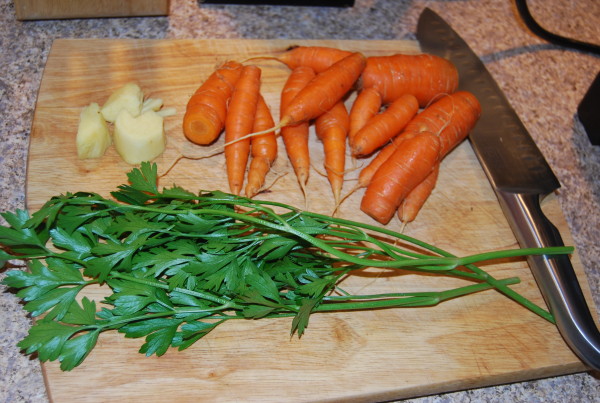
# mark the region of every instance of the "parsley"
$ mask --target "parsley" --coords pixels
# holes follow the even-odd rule
[[[156,164],[145,163],[128,174],[129,183],[118,187],[110,200],[95,193],[81,192],[53,197],[41,209],[30,216],[25,210],[1,214],[9,226],[0,227],[0,262],[17,259],[28,260],[30,271],[11,270],[2,283],[18,290],[17,294],[25,303],[24,308],[37,320],[19,346],[28,354],[36,353],[41,361],[60,360],[62,370],[68,371],[79,365],[94,347],[103,331],[117,331],[129,338],[144,338],[140,353],[161,356],[170,348],[186,349],[226,320],[292,317],[291,333],[304,334],[312,313],[400,307],[432,306],[449,299],[489,289],[496,289],[549,321],[554,321],[552,315],[515,292],[508,286],[519,282],[516,278],[497,280],[473,264],[478,261],[536,254],[563,254],[573,252],[571,247],[507,250],[459,258],[426,243],[383,228],[300,210],[282,203],[254,200],[217,191],[194,194],[176,186],[158,189]],[[377,267],[396,270],[407,269],[417,273],[437,273],[471,280],[473,284],[439,292],[396,293],[375,295],[349,295],[339,285],[350,272],[365,267]],[[111,289],[100,310],[89,298],[77,298],[82,290],[93,283]]]

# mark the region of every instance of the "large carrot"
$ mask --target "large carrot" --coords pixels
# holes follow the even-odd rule
[[[215,70],[194,93],[191,97],[188,102],[183,120],[183,131],[185,136],[191,141],[197,144],[206,145],[212,143],[219,135],[222,131],[224,127],[227,109],[227,103],[232,93],[235,84],[241,74],[242,66],[240,63],[233,61],[228,61]]]
[[[392,155],[385,161],[375,173],[369,184],[361,201],[361,210],[382,224],[387,224],[409,192],[426,178],[439,160],[439,138],[434,134],[424,132],[402,142],[402,146],[396,149]]]
[[[454,65],[449,61],[443,58],[430,54],[410,55],[396,54],[398,55],[369,57],[361,78],[363,88],[371,87],[379,91],[385,104],[389,103],[406,93],[412,94],[418,99],[420,107],[424,107],[440,94],[448,94],[456,91],[458,84],[458,72]]]
[[[358,93],[351,107],[349,117],[350,121],[348,137],[349,142],[352,143],[356,133],[361,129],[362,129],[367,122],[380,111],[382,104],[381,96],[378,91],[373,88],[365,88]]]
[[[257,66],[251,65],[243,67],[240,77],[237,82],[233,91],[226,117],[225,132],[225,154],[230,191],[234,194],[239,194],[242,188],[249,154],[250,144],[250,138],[239,140],[252,131],[254,125],[254,121],[260,90],[260,82],[261,70]]]
[[[334,107],[317,118],[315,122],[315,130],[317,135],[323,143],[325,158],[324,164],[334,197],[336,208],[339,203],[343,182],[345,166],[346,140],[349,127],[349,118],[348,113],[343,101],[339,101]]]
[[[400,133],[418,111],[419,107],[417,99],[412,94],[404,94],[394,101],[382,112],[372,117],[354,136],[351,142],[352,156],[363,156],[368,155],[387,143],[391,139]]]
[[[429,175],[408,194],[401,204],[397,211],[398,213],[398,217],[402,222],[407,223],[413,221],[416,217],[435,187],[439,173],[440,165],[438,162]]]
[[[273,131],[264,134],[252,137],[250,141],[252,159],[248,170],[247,183],[245,191],[247,197],[252,197],[258,193],[264,184],[266,175],[277,156],[277,142],[274,130]],[[259,94],[253,128],[252,131],[261,131],[273,127],[274,123],[270,110],[263,97]]]
[[[309,122],[302,122],[297,124],[286,126],[281,128],[281,133],[290,163],[291,163],[299,183],[305,196],[305,188],[308,180],[310,167],[309,140]],[[315,72],[309,67],[302,66],[294,69],[290,74],[283,87],[280,102],[280,115],[284,115],[288,106],[295,97],[315,76]]]
[[[443,157],[465,138],[475,125],[481,113],[481,107],[479,102],[475,96],[469,92],[465,91],[459,91],[449,95],[444,95],[416,116],[405,128],[404,133],[414,132],[412,133],[429,132],[439,135],[440,139],[440,154]]]

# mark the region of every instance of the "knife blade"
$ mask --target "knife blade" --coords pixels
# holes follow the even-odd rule
[[[469,91],[477,97],[482,107],[482,114],[475,127],[469,135],[469,139],[475,153],[498,198],[499,203],[516,238],[521,247],[564,246],[563,241],[559,232],[543,213],[541,206],[541,199],[560,188],[560,183],[525,127],[484,64],[465,42],[442,18],[429,8],[425,8],[419,18],[417,29],[417,38],[423,51],[443,57],[453,62],[459,72],[459,89]],[[532,256],[528,258],[528,263],[544,299],[555,319],[557,328],[567,344],[583,363],[595,370],[600,369],[600,335],[585,299],[569,257],[564,255],[558,257]]]

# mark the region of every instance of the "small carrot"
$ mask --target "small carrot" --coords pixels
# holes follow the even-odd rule
[[[397,55],[369,57],[361,78],[363,88],[371,87],[379,91],[385,104],[389,103],[406,93],[412,94],[418,99],[420,107],[426,107],[438,94],[453,93],[458,87],[458,73],[456,67],[448,60],[434,55],[426,54],[413,55],[395,54]]]
[[[387,224],[409,192],[427,177],[439,159],[439,138],[434,134],[424,132],[402,142],[402,146],[396,149],[392,155],[387,159],[375,173],[366,190],[361,202],[361,210],[382,224]]]
[[[273,131],[250,138],[252,159],[248,170],[247,183],[245,191],[247,197],[253,197],[258,193],[264,184],[266,175],[277,156],[277,142],[275,132]],[[261,131],[273,127],[274,123],[271,112],[262,95],[259,95],[253,127],[252,131]]]
[[[365,156],[370,154],[385,144],[391,139],[400,133],[419,110],[417,98],[410,94],[404,94],[395,100],[382,112],[372,117],[355,135],[351,143],[352,156]]]
[[[312,68],[315,72],[319,73],[325,70],[338,61],[352,54],[352,52],[330,47],[316,46],[292,46],[284,53],[276,59],[286,64],[291,69],[301,66],[306,66]]]
[[[428,132],[439,135],[440,139],[440,153],[442,158],[466,137],[475,125],[481,113],[481,105],[475,96],[469,92],[465,91],[458,91],[450,95],[445,95],[418,114],[406,127],[404,132],[411,132],[415,133]]]
[[[309,122],[303,122],[295,125],[286,126],[281,128],[281,133],[287,153],[289,159],[304,194],[306,197],[305,188],[308,180],[310,168],[309,139]],[[284,85],[281,96],[280,105],[280,115],[284,115],[288,106],[295,97],[315,76],[315,72],[309,67],[302,66],[294,69],[290,74]]]
[[[432,192],[436,184],[439,173],[440,165],[441,164],[437,163],[427,177],[413,189],[410,192],[403,201],[397,211],[398,217],[402,222],[406,223],[414,221],[426,201]]]
[[[250,144],[250,138],[237,141],[252,131],[254,124],[260,88],[260,82],[261,70],[257,66],[251,65],[243,67],[240,77],[237,82],[233,91],[227,113],[225,127],[225,154],[227,169],[227,174],[231,193],[238,195],[242,188],[249,154]]]
[[[315,130],[317,135],[323,143],[325,158],[324,164],[334,197],[335,206],[339,205],[343,182],[345,166],[346,140],[349,127],[349,118],[347,110],[343,102],[339,101],[334,107],[317,118],[315,122]]]
[[[289,47],[282,53],[278,56],[259,56],[251,57],[245,61],[260,59],[267,59],[276,60],[284,64],[292,70],[300,66],[309,67],[318,73],[324,71],[336,62],[347,56],[349,56],[352,52],[331,47],[317,46],[306,46],[294,45]]]
[[[230,60],[216,69],[195,92],[191,97],[188,102],[183,120],[183,131],[185,136],[191,141],[197,144],[206,145],[214,142],[224,128],[227,110],[227,103],[232,93],[234,86],[241,74],[242,66],[240,63]]]
[[[367,122],[371,118],[377,114],[380,110],[382,105],[381,96],[374,88],[365,88],[359,92],[352,105],[349,116],[350,121],[349,126],[348,141],[352,144],[355,135]]]

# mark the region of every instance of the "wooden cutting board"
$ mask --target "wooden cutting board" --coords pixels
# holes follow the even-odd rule
[[[148,402],[247,401],[275,402],[330,401],[382,401],[584,371],[585,367],[568,348],[554,326],[496,292],[488,291],[431,307],[313,315],[307,333],[300,339],[289,335],[291,320],[232,321],[221,326],[184,352],[170,351],[162,357],[146,357],[137,352],[143,341],[127,339],[114,332],[102,334],[96,348],[81,366],[68,373],[61,372],[56,363],[43,364],[50,398],[57,402],[144,401]],[[184,140],[180,123],[188,98],[216,65],[228,59],[242,60],[252,56],[277,54],[291,44],[315,44],[360,51],[366,54],[419,53],[415,42],[387,41],[193,40],[58,40],[53,43],[40,88],[31,136],[27,189],[27,205],[33,211],[54,194],[88,189],[106,195],[124,182],[130,168],[111,147],[102,159],[81,161],[76,156],[75,139],[80,109],[92,102],[103,103],[112,91],[132,80],[138,83],[148,97],[162,98],[167,107],[176,107],[177,114],[164,120],[169,142],[166,152],[156,160],[162,173],[181,153],[200,156],[208,151]],[[439,183],[416,221],[403,231],[459,255],[517,246],[495,197],[467,141],[444,159]],[[461,281],[437,276],[397,275],[368,271],[347,280],[348,290],[365,293],[443,289],[465,284]],[[164,185],[178,184],[188,189],[228,190],[222,154],[202,160],[182,160],[161,180]],[[301,206],[305,203],[281,143],[279,157],[268,179],[270,189],[258,197]],[[330,188],[322,174],[323,148],[312,132],[311,145],[312,170],[308,188],[308,208],[330,214],[333,204]],[[525,261],[514,259],[486,264],[484,268],[500,279],[518,275],[522,282],[513,288],[540,305],[543,301]],[[279,92],[290,70],[275,61],[258,61],[262,71],[262,92],[277,119]],[[555,196],[544,201],[543,209],[562,232],[567,244],[574,244]],[[341,206],[340,216],[372,223],[358,208],[362,193],[358,191]],[[361,162],[349,161],[345,192],[352,187]],[[590,292],[577,254],[572,260],[587,296]],[[388,227],[401,230],[396,218]]]

